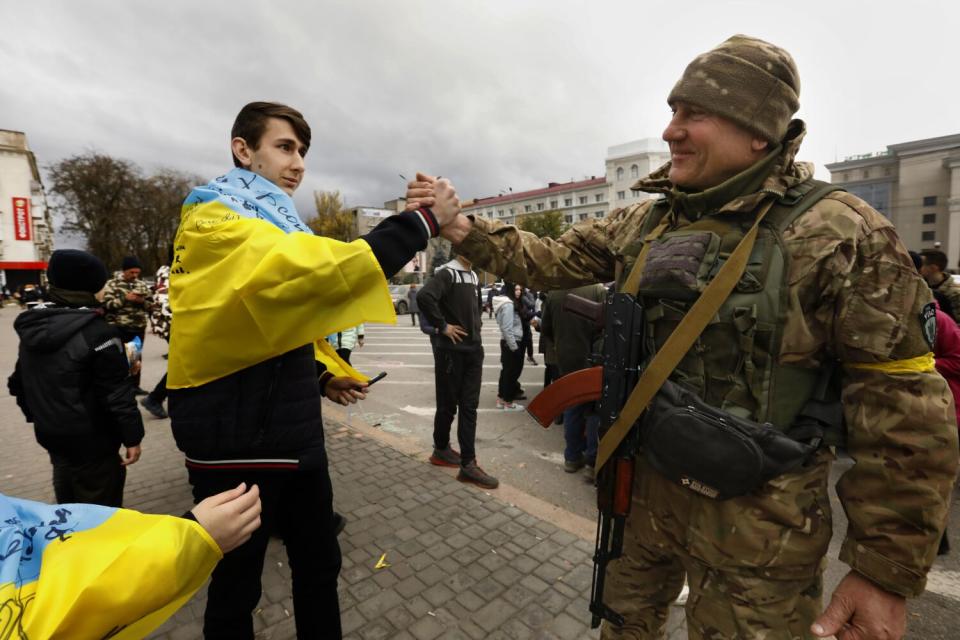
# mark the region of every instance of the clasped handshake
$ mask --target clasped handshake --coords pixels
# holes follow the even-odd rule
[[[416,179],[409,182],[406,194],[407,203],[406,210],[412,211],[422,207],[430,208],[441,228],[440,235],[455,245],[460,243],[469,232],[472,226],[470,219],[461,214],[460,202],[455,189],[449,179],[437,178],[417,172]]]

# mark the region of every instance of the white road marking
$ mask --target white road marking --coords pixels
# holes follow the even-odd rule
[[[433,416],[436,411],[436,407],[420,407],[407,405],[401,408],[401,410],[414,415],[423,416]],[[506,414],[515,413],[521,413],[518,411],[504,411],[503,409],[495,408],[477,408],[478,413],[502,413]]]
[[[954,600],[960,601],[960,571],[956,571],[932,569],[927,576],[926,590]]]

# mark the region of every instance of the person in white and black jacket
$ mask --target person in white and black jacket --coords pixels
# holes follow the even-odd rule
[[[48,262],[49,300],[20,314],[13,325],[20,338],[19,355],[13,374],[8,378],[8,387],[29,422],[34,424],[37,440],[49,453],[53,467],[53,481],[56,500],[60,503],[82,502],[121,508],[127,466],[139,460],[144,429],[141,415],[137,406],[127,355],[118,330],[106,322],[98,296],[107,281],[107,269],[97,257],[80,250],[57,250]],[[117,451],[125,446],[125,457],[121,459]]]
[[[499,481],[482,470],[476,462],[475,440],[484,353],[481,341],[481,324],[480,313],[482,305],[478,277],[471,269],[471,262],[456,255],[454,259],[439,267],[417,295],[418,307],[434,330],[431,339],[435,361],[435,380],[437,408],[434,420],[434,450],[429,462],[436,465],[459,467],[458,480],[473,483],[488,489],[497,488]],[[452,423],[459,410],[457,437],[461,449],[459,453],[450,446],[450,436]]]

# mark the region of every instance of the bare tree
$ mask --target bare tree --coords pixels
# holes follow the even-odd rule
[[[197,178],[166,168],[146,177],[140,168],[132,163],[95,152],[89,152],[65,159],[49,167],[52,185],[51,192],[59,201],[59,206],[65,217],[64,229],[83,235],[87,242],[87,249],[102,259],[110,269],[117,269],[125,255],[137,255],[146,273],[150,274],[167,261],[169,251],[179,220],[181,204],[192,187],[201,181]]]
[[[59,207],[65,216],[64,230],[80,233],[86,238],[88,250],[98,256],[110,267],[117,268],[122,257],[130,250],[124,247],[121,239],[125,228],[130,226],[132,216],[130,214],[131,204],[141,179],[139,169],[130,162],[115,159],[99,153],[91,152],[65,159],[49,167],[51,179],[51,193],[60,199]]]

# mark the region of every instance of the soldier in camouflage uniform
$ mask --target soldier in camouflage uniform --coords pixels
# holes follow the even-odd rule
[[[810,385],[834,365],[839,366],[847,450],[857,463],[840,479],[837,490],[851,523],[839,557],[851,568],[822,614],[822,573],[832,529],[827,484],[834,450],[823,447],[811,464],[770,481],[747,495],[719,502],[674,484],[640,458],[622,558],[610,565],[606,604],[626,617],[622,629],[604,623],[603,638],[661,638],[669,606],[687,578],[691,591],[685,607],[690,638],[806,638],[836,635],[841,638],[900,638],[905,629],[905,597],[920,595],[935,554],[957,468],[957,437],[949,388],[933,367],[929,313],[931,298],[889,221],[855,196],[835,190],[774,236],[759,239],[740,284],[670,377],[714,406],[784,428],[773,416],[790,404],[794,415]],[[812,179],[812,165],[794,161],[806,127],[792,116],[798,108],[799,79],[792,58],[778,46],[737,35],[692,61],[667,100],[675,113],[663,135],[671,148],[671,162],[637,183],[636,188],[663,196],[665,207],[647,201],[571,228],[556,242],[501,223],[461,215],[443,234],[485,271],[537,288],[556,289],[612,280],[622,284],[645,243],[641,230],[650,211],[666,209],[658,229],[666,240],[705,230],[718,236],[713,266],[732,250],[731,244],[766,204]],[[703,250],[700,263],[655,297],[644,294],[662,274],[645,265],[639,285],[656,348],[661,345],[712,272]],[[764,272],[776,250],[783,254],[783,286],[765,302],[780,310],[775,323],[758,324],[751,308],[732,308],[744,282],[754,301],[763,293]],[[430,205],[432,178],[419,174],[406,194],[415,203]]]
[[[138,336],[143,343],[147,326],[148,310],[153,303],[153,293],[145,281],[140,279],[141,265],[136,257],[128,256],[123,259],[121,271],[116,273],[105,287],[103,305],[107,322],[117,327],[120,331],[123,342],[126,343]],[[136,395],[145,395],[148,393],[140,387],[140,371],[134,377]]]

